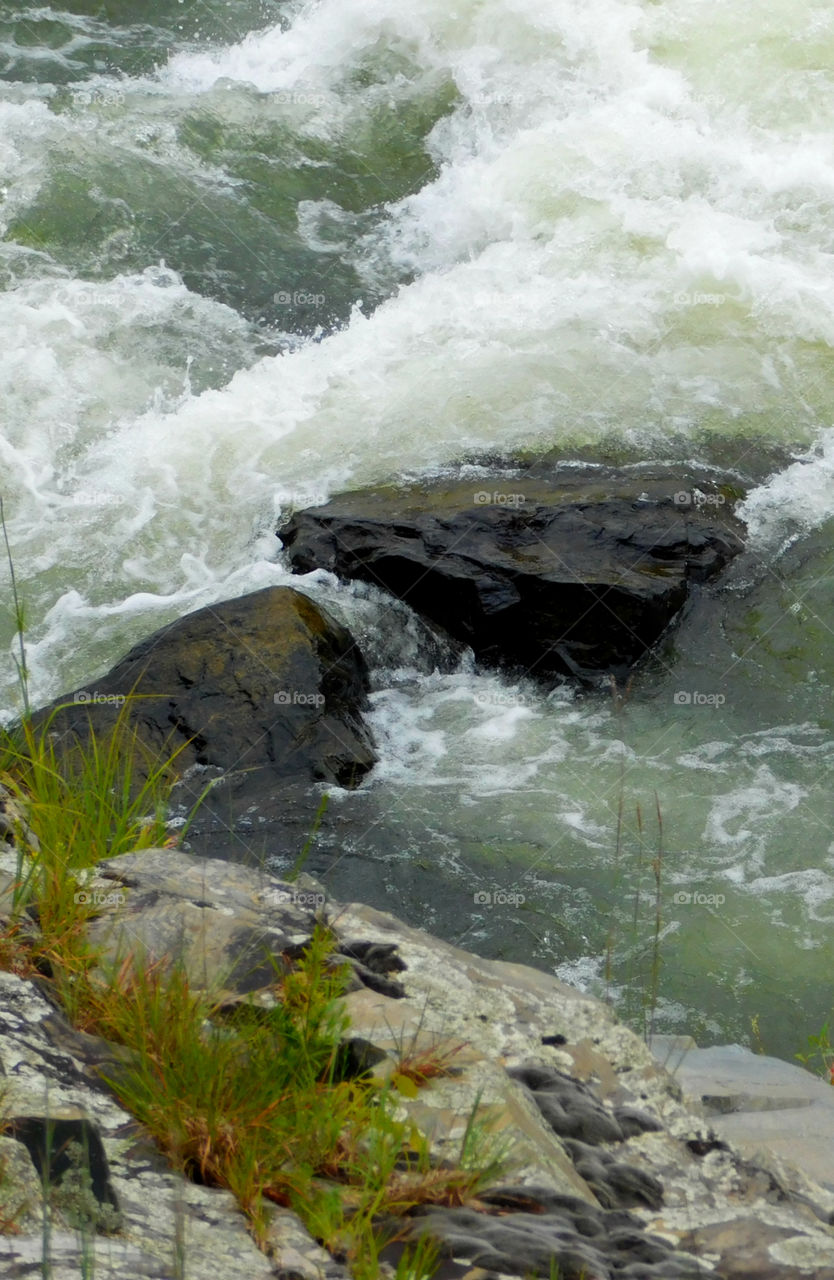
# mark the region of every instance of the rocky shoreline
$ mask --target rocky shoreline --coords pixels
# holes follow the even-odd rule
[[[147,959],[182,963],[195,990],[221,981],[226,1002],[269,1000],[276,962],[304,948],[317,921],[326,920],[336,940],[334,958],[350,969],[348,1062],[385,1078],[403,1047],[444,1057],[454,1066],[400,1102],[441,1163],[454,1160],[473,1107],[509,1147],[512,1170],[474,1200],[456,1207],[423,1205],[410,1216],[408,1236],[432,1238],[441,1250],[440,1280],[559,1274],[561,1280],[686,1280],[693,1276],[834,1278],[834,1174],[829,1179],[825,1145],[833,1113],[820,1081],[785,1064],[751,1066],[751,1055],[711,1068],[691,1043],[656,1041],[653,1054],[606,1006],[534,968],[478,958],[372,907],[335,900],[309,876],[290,884],[259,867],[216,859],[197,830],[191,849],[152,849],[99,863],[82,887],[98,905],[88,926],[90,941],[111,961],[140,946]],[[481,662],[584,683],[625,677],[677,621],[692,593],[702,590],[742,548],[741,531],[731,515],[729,478],[655,468],[599,468],[539,474],[478,471],[474,497],[469,480],[396,494],[351,495],[295,517],[282,532],[294,565],[377,582],[472,649]],[[73,693],[37,713],[60,750],[108,732],[124,714],[149,754],[177,747],[178,797],[185,806],[214,780],[231,815],[296,809],[306,827],[322,783],[355,788],[374,765],[376,748],[364,717],[369,692],[368,667],[351,633],[302,592],[277,586],[191,614],[139,644],[90,690]],[[180,1278],[179,1253],[188,1252],[188,1276],[281,1276],[285,1280],[340,1280],[345,1260],[326,1253],[291,1212],[275,1209],[266,1252],[259,1252],[230,1196],[173,1174],[98,1079],[101,1067],[119,1067],[114,1046],[72,1028],[38,981],[0,971],[0,1076],[8,1122],[0,1150],[26,1203],[18,1234],[0,1238],[4,1276],[29,1276],[42,1256],[45,1201],[51,1203],[52,1280],[78,1274],[80,1245],[60,1196],[78,1172],[67,1161],[44,1167],[43,1147],[48,1130],[88,1152],[85,1189],[100,1230],[92,1246],[96,1277]],[[11,852],[0,876],[0,917],[10,913],[16,871]],[[790,1110],[800,1141],[776,1121],[758,1126],[749,1116]],[[7,844],[22,828],[23,815],[7,812],[0,833]],[[391,1276],[402,1243],[382,1257]],[[746,1074],[759,1080],[758,1091],[738,1085]]]
[[[761,1144],[755,1159],[735,1149],[698,1107],[684,1106],[679,1081],[603,1004],[534,969],[479,958],[363,905],[334,902],[309,878],[292,884],[254,870],[166,848],[125,855],[99,865],[84,887],[103,903],[90,932],[112,957],[129,944],[182,962],[196,987],[224,976],[226,999],[269,999],[265,961],[305,942],[317,919],[327,919],[354,974],[344,1002],[350,1017],[351,1050],[384,1076],[405,1043],[417,1050],[453,1048],[454,1071],[428,1083],[400,1105],[430,1139],[436,1160],[449,1159],[459,1149],[465,1118],[474,1104],[509,1150],[512,1171],[469,1206],[419,1209],[411,1218],[411,1235],[429,1234],[441,1247],[443,1277],[549,1274],[558,1265],[561,1280],[685,1280],[697,1276],[834,1279],[834,1188],[816,1183]],[[41,1256],[43,1188],[37,1143],[47,1126],[63,1125],[98,1156],[91,1184],[103,1225],[93,1244],[96,1277],[174,1278],[177,1240],[188,1256],[188,1276],[279,1276],[287,1280],[335,1280],[346,1275],[342,1261],[325,1254],[290,1211],[275,1212],[266,1254],[256,1248],[229,1194],[191,1183],[171,1172],[98,1079],[98,1069],[112,1059],[113,1046],[72,1029],[34,981],[0,972],[0,1070],[10,1124],[0,1148],[14,1163],[16,1188],[29,1200],[20,1234],[0,1239],[3,1276],[26,1277]],[[51,1236],[54,1280],[78,1275],[80,1243],[57,1198]],[[3,875],[0,911],[7,910],[12,871]],[[67,1169],[53,1165],[50,1176],[59,1187]]]

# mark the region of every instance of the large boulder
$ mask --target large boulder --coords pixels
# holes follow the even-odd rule
[[[376,761],[370,732],[361,715],[367,700],[367,670],[350,633],[305,595],[291,588],[274,587],[204,608],[180,619],[139,643],[104,676],[83,689],[60,699],[39,713],[65,744],[88,737],[91,728],[105,735],[112,727],[127,697],[127,714],[142,743],[156,754],[184,747],[176,761],[179,773],[198,763],[246,778],[246,792],[274,790],[276,781],[303,784],[320,781],[356,786]]]
[[[365,490],[340,495],[326,504],[296,513],[279,532],[294,570],[301,573],[322,567],[346,579],[360,579],[387,589],[471,648],[483,663],[522,668],[534,676],[573,675],[585,679],[624,675],[655,643],[684,605],[692,584],[709,581],[742,549],[741,528],[731,515],[732,487],[716,483],[713,473],[685,475],[667,468],[562,467],[548,471],[473,471],[474,479],[429,481],[406,488]]]

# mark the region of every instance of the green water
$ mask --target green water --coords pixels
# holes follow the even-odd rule
[[[131,5],[105,1],[24,8],[0,2],[0,455],[9,528],[27,611],[35,699],[89,684],[135,641],[189,609],[289,578],[274,531],[283,514],[340,488],[394,482],[466,460],[579,456],[628,464],[656,458],[719,465],[748,493],[749,547],[715,594],[699,595],[617,710],[606,697],[518,685],[445,656],[402,611],[317,578],[302,584],[350,625],[371,661],[380,764],[361,793],[334,797],[338,820],[321,834],[315,865],[342,896],[362,896],[484,952],[536,963],[608,992],[640,1025],[652,1003],[659,1026],[713,1040],[749,1040],[757,1016],[766,1048],[789,1056],[831,1010],[834,815],[831,802],[834,533],[834,295],[831,251],[833,15],[813,4],[691,1],[563,7],[504,0],[441,0]],[[14,624],[6,597],[0,616],[2,711],[15,711]],[[481,904],[475,893],[523,893],[523,904]],[[660,862],[660,968],[653,962]],[[719,705],[676,702],[677,693],[724,699]]]

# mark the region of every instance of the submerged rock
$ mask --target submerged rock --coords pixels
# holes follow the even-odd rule
[[[471,479],[427,481],[404,489],[365,490],[339,495],[325,505],[297,512],[279,532],[295,572],[324,568],[346,579],[359,579],[385,588],[473,649],[478,659],[488,664],[520,668],[537,677],[569,674],[587,680],[624,675],[653,646],[682,609],[693,585],[711,581],[742,548],[741,527],[728,512],[737,490],[717,483],[711,472],[695,475],[659,466],[622,469],[561,466],[547,471],[476,471]]]
[[[269,588],[188,614],[139,643],[106,674],[86,689],[59,699],[38,715],[69,742],[111,729],[129,696],[127,715],[139,738],[156,755],[183,747],[176,763],[180,773],[196,764],[242,775],[245,793],[274,790],[275,780],[334,782],[344,786],[356,786],[376,761],[371,737],[362,715],[367,699],[367,670],[350,633],[308,597],[290,587]]]

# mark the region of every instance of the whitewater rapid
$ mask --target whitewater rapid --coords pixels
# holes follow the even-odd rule
[[[596,951],[591,919],[615,900],[594,887],[617,820],[611,808],[624,750],[635,797],[666,786],[681,886],[706,868],[734,888],[746,946],[764,909],[775,933],[761,948],[761,981],[776,981],[787,960],[776,943],[787,920],[807,950],[819,949],[834,878],[820,783],[834,757],[825,703],[834,615],[821,587],[833,570],[829,521],[834,513],[834,302],[831,215],[834,192],[834,11],[809,1],[624,0],[319,0],[240,8],[249,17],[177,26],[176,5],[158,0],[138,24],[111,24],[80,11],[24,10],[0,22],[0,452],[7,527],[26,607],[33,700],[38,702],[96,677],[131,643],[188,609],[289,579],[275,532],[283,514],[345,488],[392,482],[483,456],[589,453],[617,459],[711,460],[756,480],[742,505],[753,557],[745,588],[755,594],[724,621],[721,666],[684,644],[676,678],[698,688],[720,671],[727,707],[712,723],[673,716],[674,680],[637,694],[626,734],[609,707],[512,686],[471,667],[435,672],[418,627],[387,653],[375,647],[381,603],[316,574],[301,583],[352,626],[374,656],[374,726],[384,750],[372,785],[413,815],[432,805],[431,829],[403,817],[404,858],[426,841],[452,876],[504,841],[566,925],[576,965]],[[0,612],[0,707],[6,719],[18,709],[11,611]],[[682,969],[706,965],[693,920],[680,922]],[[541,921],[532,948],[543,964],[556,945]],[[693,1005],[684,980],[675,994],[684,1016]]]
[[[278,550],[270,531],[281,510],[335,489],[436,467],[465,454],[586,445],[613,437],[647,453],[675,451],[715,434],[737,438],[740,462],[751,436],[808,449],[832,422],[827,355],[834,333],[828,218],[833,180],[829,78],[804,74],[832,19],[815,6],[749,6],[735,14],[770,81],[752,87],[742,59],[709,61],[709,31],[726,36],[725,10],[716,5],[533,2],[399,5],[390,0],[326,0],[287,8],[285,21],[230,45],[175,51],[153,76],[82,79],[58,109],[45,92],[14,87],[0,109],[4,224],[27,220],[59,164],[81,173],[92,153],[126,164],[167,165],[180,180],[228,187],[222,156],[194,155],[177,124],[200,113],[228,134],[275,126],[276,112],[299,150],[322,137],[358,147],[368,116],[383,106],[391,117],[447,84],[454,96],[425,139],[431,167],[417,190],[386,203],[385,216],[357,234],[337,200],[302,201],[297,218],[309,246],[342,218],[347,257],[389,285],[389,297],[370,310],[360,295],[339,328],[258,361],[258,335],[232,308],[186,289],[174,267],[150,260],[139,273],[118,272],[118,244],[99,245],[105,279],[74,278],[48,246],[5,245],[14,287],[0,295],[1,371],[6,401],[3,458],[9,531],[21,562],[38,566],[30,612],[37,646],[36,692],[51,694],[70,675],[60,649],[84,655],[84,632],[147,607],[150,621],[274,576]],[[807,523],[810,481],[816,522],[831,514],[829,449],[794,478],[774,481],[779,521]],[[327,279],[311,277],[301,283],[313,299],[327,292]],[[751,500],[758,532],[768,502]]]

